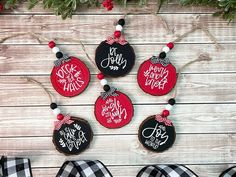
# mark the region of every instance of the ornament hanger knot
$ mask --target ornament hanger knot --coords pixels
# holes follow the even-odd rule
[[[156,118],[157,121],[163,123],[167,126],[173,126],[173,125],[172,121],[167,118],[168,117],[163,117],[162,115],[158,114],[157,114],[155,118]]]
[[[122,36],[119,38],[114,37],[110,36],[108,37],[107,38],[106,43],[110,45],[112,45],[114,43],[119,43],[121,45],[126,45],[128,43],[125,39],[124,36]]]
[[[63,57],[58,59],[54,61],[54,65],[57,67],[58,67],[63,64],[63,63],[68,62],[70,61],[70,57],[66,54],[63,54]]]
[[[163,58],[163,59],[156,56],[152,56],[150,59],[152,64],[153,63],[154,64],[159,63],[163,66],[166,67],[170,62],[169,58]]]
[[[68,124],[68,125],[74,122],[74,121],[70,119],[72,118],[68,115],[66,115],[63,119],[59,121],[55,121],[54,124],[54,128],[55,130],[59,130],[63,124]]]
[[[117,89],[113,87],[111,87],[110,90],[109,90],[105,92],[101,92],[101,96],[104,101],[108,96],[118,96],[118,94],[114,92],[117,90]]]

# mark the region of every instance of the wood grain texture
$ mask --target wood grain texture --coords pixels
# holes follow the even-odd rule
[[[19,33],[33,32],[43,36],[49,39],[56,38],[54,39],[59,39],[60,43],[75,44],[79,44],[78,40],[82,41],[86,44],[98,44],[108,36],[113,34],[115,27],[112,25],[114,20],[120,18],[120,15],[106,15],[106,23],[102,19],[100,15],[78,15],[63,22],[60,18],[53,15],[5,15],[0,18],[0,24],[5,24],[0,27],[1,32],[0,35],[0,39],[6,37]],[[234,23],[228,24],[228,22],[216,17],[213,21],[211,14],[202,15],[194,14],[178,14],[174,15],[170,14],[163,14],[162,16],[167,22],[174,33],[175,34],[167,34],[168,32],[164,26],[161,23],[159,18],[153,15],[130,15],[124,30],[125,30],[126,39],[132,44],[147,44],[166,43],[173,40],[178,36],[192,29],[193,21],[197,18],[215,37],[220,43],[235,43],[236,39],[236,24]],[[208,36],[198,29],[196,32],[190,35],[181,41],[181,43],[212,43]],[[36,39],[29,35],[17,37],[5,41],[6,44],[36,44],[40,43]],[[19,23],[12,23],[12,21],[16,21]],[[44,43],[49,42],[44,40]],[[136,23],[132,23],[133,20]]]
[[[50,74],[53,66],[53,61],[55,60],[55,56],[48,47],[47,45],[0,45],[0,75],[41,75]],[[195,59],[202,53],[206,52],[210,54],[212,61],[208,62],[202,62],[196,63],[185,69],[183,73],[211,73],[236,72],[236,63],[235,59],[236,51],[236,44],[220,44],[225,49],[220,51],[216,49],[213,44],[177,44],[173,50],[168,54],[168,56],[177,69],[179,68],[188,62]],[[162,49],[163,45],[133,45],[136,52],[136,62],[134,67],[131,72],[131,74],[137,74],[138,69],[141,63],[148,59],[150,57],[157,54]],[[97,72],[93,64],[87,58],[85,54],[80,45],[60,45],[60,49],[72,56],[76,56],[86,63],[92,73],[94,74]],[[95,51],[97,45],[86,45],[86,50],[90,57],[94,59]],[[191,48],[191,52],[189,52],[189,48]],[[27,55],[24,53],[27,52]]]
[[[178,97],[177,102],[180,103],[235,103],[236,99],[234,95],[236,94],[236,90],[231,88],[235,88],[236,80],[235,74],[184,74],[180,80],[178,88]],[[49,101],[48,97],[44,94],[43,90],[36,84],[27,82],[27,80],[22,77],[14,76],[0,76],[0,96],[2,99],[0,103],[0,106],[27,106],[32,105],[36,106],[41,105],[48,105]],[[133,104],[148,104],[165,103],[170,97],[170,95],[166,95],[161,97],[150,96],[150,95],[144,93],[139,87],[136,80],[136,75],[130,75],[125,77],[117,79],[109,79],[109,81],[113,86],[126,93],[132,100]],[[63,105],[85,105],[94,104],[102,89],[100,86],[98,79],[95,79],[96,76],[92,76],[91,81],[87,89],[80,95],[76,97],[68,98],[59,96],[53,89],[49,80],[49,76],[38,76],[32,77],[40,82],[55,95],[56,100]]]
[[[194,164],[223,163],[236,163],[235,157],[236,149],[236,134],[179,134],[173,147],[163,153],[153,153],[144,149],[138,141],[137,135],[124,135],[102,136],[95,136],[88,150],[77,156],[72,156],[66,157],[62,154],[56,151],[51,141],[51,137],[38,137],[16,138],[0,138],[2,144],[0,148],[0,153],[10,156],[26,156],[30,158],[33,167],[56,167],[61,164],[66,160],[88,159],[98,159],[108,165],[147,165],[155,163],[170,164],[174,163],[181,164]],[[14,147],[9,145],[14,144]],[[205,143],[210,142],[212,143]]]
[[[194,105],[177,104],[175,110],[171,114],[170,119],[172,119],[177,133],[215,133],[236,133],[235,126],[236,128],[236,105],[218,104],[211,104],[206,106],[205,104],[192,104]],[[1,137],[9,137],[42,136],[52,136],[53,122],[55,118],[48,106],[44,107],[0,107],[0,115],[5,115],[0,120],[1,127],[0,132]],[[73,116],[84,118],[91,124],[93,131],[95,135],[130,134],[137,134],[139,125],[147,117],[161,112],[165,105],[134,105],[135,114],[131,123],[120,129],[111,130],[103,127],[97,122],[93,112],[94,112],[94,106],[62,106],[60,107],[63,112],[68,113]]]
[[[135,8],[134,4],[129,5],[125,11],[132,11],[136,9],[145,15],[129,15],[125,27],[126,38],[134,47],[137,57],[136,64],[130,74],[124,78],[108,79],[110,84],[129,95],[134,104],[135,112],[132,122],[123,128],[114,130],[103,128],[96,120],[93,113],[93,105],[102,90],[95,76],[96,72],[82,50],[78,40],[82,41],[86,46],[88,54],[93,58],[96,46],[110,34],[114,31],[113,21],[121,17],[124,12],[120,6],[116,6],[113,11],[108,12],[101,8],[81,8],[72,18],[64,21],[59,17],[54,16],[51,12],[38,7],[29,12],[26,8],[25,3],[21,4],[19,8],[12,11],[5,11],[0,16],[0,40],[5,37],[24,32],[33,32],[49,39],[56,39],[62,50],[85,61],[93,74],[91,82],[85,93],[73,98],[65,98],[58,95],[53,89],[49,81],[52,63],[55,58],[47,46],[47,40],[41,38],[41,43],[29,35],[11,38],[0,45],[0,155],[27,157],[31,159],[34,177],[54,177],[62,163],[66,160],[91,159],[97,159],[106,164],[115,177],[135,177],[137,173],[144,165],[157,164],[167,164],[176,163],[185,164],[201,177],[217,177],[224,170],[236,164],[236,90],[236,72],[235,54],[236,44],[236,22],[229,23],[219,18],[213,18],[212,13],[215,9],[204,7],[182,7],[176,4],[175,0],[171,1],[168,6],[164,6],[161,10],[161,17],[165,19],[173,33],[168,33],[166,29],[161,23],[160,18],[147,13],[156,11],[155,1],[151,0],[146,7]],[[210,39],[202,31],[198,30],[177,44],[169,55],[172,63],[178,68],[187,62],[196,58],[201,52],[208,52],[213,60],[209,62],[195,63],[184,71],[184,75],[180,78],[179,93],[176,105],[170,116],[176,126],[177,140],[173,147],[166,152],[159,154],[149,153],[138,143],[137,132],[139,125],[145,117],[161,112],[171,95],[156,97],[145,94],[137,85],[136,76],[139,66],[144,60],[153,55],[158,54],[164,44],[174,39],[191,29],[194,20],[207,27],[224,49],[217,50]],[[48,98],[38,86],[28,82],[21,76],[30,76],[41,82],[53,93],[63,112],[86,119],[91,123],[95,136],[90,149],[78,156],[66,157],[56,151],[51,141],[51,137],[53,126],[54,116],[48,106],[49,102]]]

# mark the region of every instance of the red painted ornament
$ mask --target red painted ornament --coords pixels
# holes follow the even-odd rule
[[[54,66],[54,67],[51,73],[51,82],[54,88],[57,92],[63,96],[67,97],[71,97],[76,96],[83,92],[87,87],[89,83],[90,79],[90,74],[89,70],[85,64],[80,60],[78,58],[72,57],[68,57],[71,59],[68,61],[66,61],[62,63],[58,66]]]
[[[105,99],[104,100],[100,95],[96,101],[95,106],[95,114],[96,118],[100,124],[107,128],[112,128],[110,129],[118,128],[122,127],[128,124],[131,120],[133,116],[134,109],[131,101],[128,96],[121,92],[117,91],[113,92],[119,95],[115,96],[110,95]]]
[[[137,77],[138,83],[140,87],[143,91],[147,93],[155,96],[159,96],[164,95],[168,93],[173,89],[175,85],[177,80],[177,76],[175,67],[170,63],[169,64],[165,66],[158,62],[156,63],[151,62],[151,59],[144,61],[141,65],[138,72]]]

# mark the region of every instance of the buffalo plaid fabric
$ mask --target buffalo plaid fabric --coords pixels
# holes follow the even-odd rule
[[[224,171],[220,176],[221,177],[236,177],[236,166],[235,166],[233,167],[232,167]]]
[[[106,166],[99,161],[81,160],[79,161],[67,161],[63,164],[58,173],[56,176],[57,177],[112,177],[111,173],[108,171],[109,170],[105,167]]]
[[[0,161],[0,176],[2,175],[4,177],[32,177],[31,167],[30,165],[30,161],[29,159],[19,158],[12,158],[2,157]]]
[[[182,165],[151,165],[153,166],[148,166],[143,168],[138,174],[137,177],[199,177],[196,174],[186,167]]]

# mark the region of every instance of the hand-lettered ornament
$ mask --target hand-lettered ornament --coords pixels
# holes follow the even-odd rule
[[[86,120],[79,118],[66,116],[61,120],[59,120],[55,122],[55,128],[53,134],[53,142],[57,150],[62,153],[66,155],[75,155],[79,154],[89,147],[91,141],[92,141],[93,137],[93,133],[91,128],[89,124]]]
[[[140,126],[139,129],[138,135],[140,143],[147,149],[156,152],[162,152],[170,148],[174,143],[176,136],[175,129],[171,121],[161,115],[153,115],[144,120]]]
[[[89,147],[91,140],[92,142],[93,136],[93,132],[90,125],[89,124],[86,120],[80,118],[72,117],[68,115],[64,116],[56,103],[52,102],[53,98],[52,96],[53,96],[51,92],[44,87],[41,83],[32,78],[27,78],[27,80],[31,82],[35,83],[43,89],[48,96],[51,102],[50,107],[53,113],[56,117],[58,121],[54,121],[54,127],[53,136],[52,140],[57,150],[62,153],[66,155],[74,155],[78,154],[82,152]]]
[[[140,142],[145,148],[154,152],[162,152],[170,148],[174,143],[176,136],[175,129],[173,125],[172,121],[167,118],[169,115],[171,110],[175,104],[175,100],[176,99],[172,98],[168,100],[168,103],[165,108],[162,112],[162,114],[158,114],[156,115],[150,116],[143,121],[139,127],[138,136]]]
[[[173,48],[173,43],[168,43],[167,46],[163,47],[163,52],[160,53],[159,56],[154,56],[147,60],[142,63],[138,71],[137,78],[138,83],[140,87],[143,91],[147,93],[155,96],[159,96],[167,94],[173,89],[175,85],[177,80],[177,76],[176,69],[171,63],[167,57],[166,59],[166,53]]]
[[[52,51],[57,54],[56,55],[58,59],[54,62],[54,66],[51,73],[51,82],[55,90],[61,95],[67,97],[71,97],[76,96],[82,93],[87,87],[89,83],[90,79],[90,74],[89,70],[85,64],[82,61],[75,57],[69,57],[58,50],[60,49],[54,45],[52,49]],[[49,45],[50,49],[53,45]],[[51,40],[51,42],[49,44],[53,42]]]
[[[128,96],[121,92],[117,91],[113,87],[107,92],[102,92],[102,95],[97,98],[95,105],[95,116],[98,122],[102,125],[107,128],[119,128],[124,126],[128,124],[131,120],[133,116],[134,109],[131,101]]]
[[[133,67],[135,62],[135,54],[133,49],[131,45],[124,39],[123,35],[121,35],[121,32],[125,23],[124,19],[120,19],[117,24],[116,29],[115,33],[114,31],[114,36],[109,37],[98,46],[95,53],[95,61],[98,68],[104,75],[112,77],[118,77],[123,76],[129,73]]]
[[[168,93],[173,89],[175,85],[177,80],[177,76],[175,67],[170,63],[166,65],[164,65],[159,62],[155,63],[150,59],[145,61],[141,64],[137,76],[138,83],[141,89],[145,92],[152,95],[159,96],[164,95]]]

